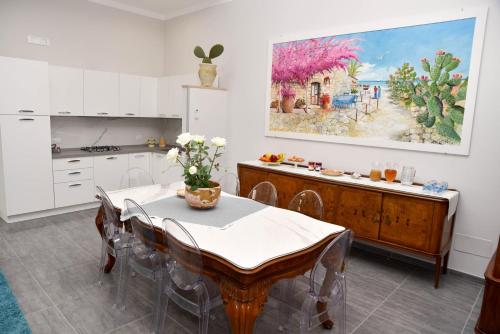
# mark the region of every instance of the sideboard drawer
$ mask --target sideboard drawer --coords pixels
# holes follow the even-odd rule
[[[55,207],[62,207],[81,204],[88,203],[95,201],[95,189],[93,180],[84,180],[82,181],[78,181],[63,183],[59,183],[54,185],[55,200]]]
[[[84,180],[93,180],[93,168],[82,168],[84,169],[58,170],[54,170],[54,183],[61,183],[77,181]]]
[[[74,157],[76,158],[58,159],[54,159],[53,162],[53,170],[62,170],[75,169],[88,168],[93,167],[93,158],[91,157]]]

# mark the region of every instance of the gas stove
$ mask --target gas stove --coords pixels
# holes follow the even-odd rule
[[[117,146],[91,146],[89,147],[82,147],[81,150],[87,152],[104,152],[119,151],[121,147]]]

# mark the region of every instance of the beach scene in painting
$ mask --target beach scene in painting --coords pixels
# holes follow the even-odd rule
[[[278,43],[272,45],[271,85],[268,129],[274,133],[282,132],[358,138],[370,138],[402,142],[423,143],[441,145],[459,145],[461,141],[462,127],[464,117],[466,96],[475,22],[474,18],[428,24]]]

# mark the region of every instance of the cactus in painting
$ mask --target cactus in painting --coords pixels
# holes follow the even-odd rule
[[[412,102],[412,97],[415,92],[415,87],[414,83],[416,78],[416,72],[414,68],[408,63],[404,63],[401,67],[396,70],[394,74],[390,75],[388,85],[391,91],[391,97],[394,99],[403,103],[406,108],[410,107]]]
[[[422,69],[429,75],[422,75],[418,80],[412,98],[412,102],[419,107],[425,107],[426,111],[420,113],[417,117],[417,122],[429,128],[435,127],[438,134],[452,141],[457,142],[461,140],[460,136],[456,130],[457,126],[463,124],[464,110],[464,104],[466,96],[468,80],[462,78],[462,75],[458,73],[451,74],[450,72],[457,68],[460,63],[460,59],[452,56],[453,54],[440,50],[436,52],[434,64],[431,64],[427,58],[422,58],[421,63]]]

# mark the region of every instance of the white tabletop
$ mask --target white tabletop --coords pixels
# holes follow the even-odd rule
[[[381,181],[375,182],[366,177],[362,177],[358,179],[353,179],[350,175],[334,176],[326,176],[314,171],[310,171],[306,168],[295,168],[294,166],[286,165],[271,166],[265,165],[261,162],[257,160],[241,162],[241,164],[245,165],[258,167],[306,176],[315,177],[321,179],[331,180],[343,183],[350,184],[359,185],[381,189],[396,191],[428,197],[445,199],[449,201],[448,216],[450,219],[456,211],[458,203],[459,195],[459,191],[448,190],[438,194],[423,191],[422,186],[414,185],[403,185],[399,183],[390,183]]]
[[[202,250],[220,256],[241,269],[251,270],[273,259],[300,251],[310,247],[329,236],[343,231],[344,227],[317,220],[296,212],[274,207],[267,207],[237,220],[224,228],[181,222],[194,238]],[[161,199],[176,195],[176,190],[183,187],[182,181],[166,187],[159,185],[155,185],[114,191],[107,193],[114,206],[123,210],[123,202],[125,198],[131,198],[141,205]],[[153,224],[158,227],[162,227],[162,218],[152,218]],[[233,196],[223,192],[221,196]],[[188,204],[180,201],[181,206]]]

